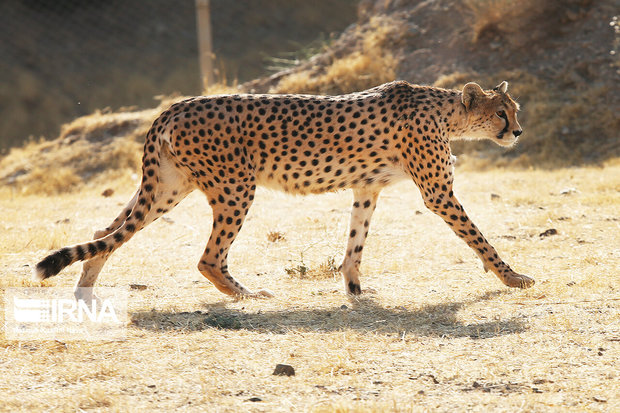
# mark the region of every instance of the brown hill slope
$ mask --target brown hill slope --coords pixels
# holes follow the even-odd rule
[[[361,1],[358,23],[348,29],[322,52],[297,66],[271,76],[243,84],[239,90],[251,92],[345,93],[370,87],[397,78],[420,84],[432,84],[444,87],[460,87],[467,81],[475,80],[487,88],[508,79],[511,92],[524,107],[520,118],[525,133],[518,146],[506,151],[487,142],[456,144],[453,151],[460,153],[467,149],[471,165],[502,165],[550,167],[602,162],[620,155],[619,121],[620,95],[618,88],[620,67],[616,51],[620,43],[620,27],[614,13],[617,9],[618,0],[524,0],[520,2],[505,0],[413,0],[375,1]],[[156,115],[157,110],[139,112],[107,114],[102,122],[97,113],[67,125],[57,141],[15,150],[0,161],[0,182],[20,191],[33,192],[43,189],[53,192],[77,187],[86,180],[105,178],[104,172],[124,168],[124,173],[137,172],[141,134]],[[40,184],[60,174],[55,185]]]

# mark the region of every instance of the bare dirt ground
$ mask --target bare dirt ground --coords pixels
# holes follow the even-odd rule
[[[620,242],[620,166],[617,162],[601,167],[520,171],[494,169],[483,172],[457,170],[456,192],[473,220],[515,270],[534,276],[538,283],[530,290],[510,290],[481,268],[480,262],[440,219],[425,209],[415,186],[406,182],[383,191],[364,252],[362,288],[372,289],[358,298],[347,298],[339,275],[332,271],[340,262],[346,238],[351,195],[347,192],[307,197],[289,197],[276,192],[260,191],[230,256],[230,270],[252,289],[270,288],[277,296],[269,300],[235,300],[224,296],[198,274],[195,266],[209,235],[211,212],[204,198],[196,192],[165,217],[141,232],[112,256],[100,277],[100,286],[145,285],[145,290],[130,289],[127,341],[112,342],[10,341],[0,334],[0,409],[8,411],[88,410],[331,411],[619,411],[620,407]],[[94,230],[106,226],[129,199],[134,188],[117,183],[113,197],[101,197],[104,186],[84,192],[50,197],[3,194],[0,198],[0,288],[36,285],[29,280],[31,266],[50,249],[88,239]],[[81,268],[75,264],[44,285],[72,286]],[[276,363],[288,363],[297,371],[294,377],[272,376]]]

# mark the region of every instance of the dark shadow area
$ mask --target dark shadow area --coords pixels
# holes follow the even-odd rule
[[[188,332],[216,328],[224,330],[244,330],[262,333],[285,334],[291,330],[318,332],[327,332],[353,330],[364,333],[369,332],[384,334],[410,334],[425,336],[470,337],[476,339],[483,339],[521,332],[527,328],[517,317],[503,320],[495,320],[469,324],[459,321],[457,315],[459,310],[470,304],[482,301],[486,301],[505,293],[509,290],[499,290],[486,293],[467,300],[457,302],[449,301],[439,304],[426,305],[414,310],[410,310],[403,307],[385,308],[377,303],[372,297],[352,298],[349,306],[340,306],[327,309],[300,309],[269,311],[250,313],[235,309],[226,308],[227,301],[206,306],[208,310],[189,312],[177,312],[155,311],[130,313],[132,324],[137,328],[158,332],[183,331]]]

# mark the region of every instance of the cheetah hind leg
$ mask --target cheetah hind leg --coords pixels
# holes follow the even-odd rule
[[[194,186],[189,182],[185,176],[178,171],[170,167],[171,163],[168,157],[163,156],[161,160],[161,171],[160,182],[151,208],[144,220],[142,228],[151,223],[174,207],[192,191],[194,190]],[[96,257],[84,262],[81,275],[75,287],[74,294],[77,300],[81,299],[88,303],[97,298],[93,294],[93,288],[98,276],[110,254],[100,256]],[[106,229],[94,232],[94,240],[104,237],[121,227],[133,209],[138,199],[139,189],[131,200],[115,220]]]
[[[361,275],[359,268],[361,262],[363,246],[367,236],[372,215],[375,209],[379,192],[368,191],[361,189],[354,189],[354,197],[350,223],[349,234],[345,257],[340,268],[344,279],[345,289],[348,294],[357,295],[362,293],[359,277]]]
[[[267,298],[275,296],[266,288],[253,293],[229,274],[227,264],[227,256],[230,248],[241,227],[254,196],[255,188],[254,184],[245,184],[243,190],[237,190],[238,198],[229,202],[219,201],[226,197],[231,197],[213,189],[206,194],[212,207],[213,217],[212,231],[205,250],[198,264],[198,270],[206,278],[220,291],[228,295],[240,298]]]
[[[84,262],[81,275],[75,286],[74,295],[77,300],[84,300],[87,304],[94,300],[98,299],[93,293],[93,287],[99,274],[107,260],[107,256],[98,256]],[[137,201],[139,190],[138,190],[128,204],[109,226],[103,230],[99,230],[94,233],[93,240],[97,240],[106,236],[118,229],[123,224],[127,217],[131,212]]]

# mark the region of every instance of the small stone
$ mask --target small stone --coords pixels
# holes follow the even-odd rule
[[[347,306],[343,304],[344,305],[341,305],[340,309],[343,310],[347,310],[348,308],[348,306]]]
[[[492,192],[490,196],[492,200],[497,200],[501,198],[498,194],[493,193]]]
[[[295,371],[293,367],[289,365],[283,364],[277,364],[273,373],[273,375],[284,376],[293,376],[295,375]]]
[[[263,400],[259,397],[252,397],[250,398],[245,400],[245,401],[254,402],[260,402]]]
[[[555,228],[551,228],[539,234],[540,237],[543,238],[548,236],[557,235],[558,233],[558,232]]]
[[[114,194],[114,190],[111,188],[107,188],[100,194],[104,197],[109,197],[113,195]]]
[[[130,289],[135,290],[143,290],[147,289],[147,287],[146,285],[138,284],[130,284]]]
[[[572,187],[568,187],[570,188],[565,188],[560,191],[560,195],[566,195],[573,194],[578,192],[576,188]]]

